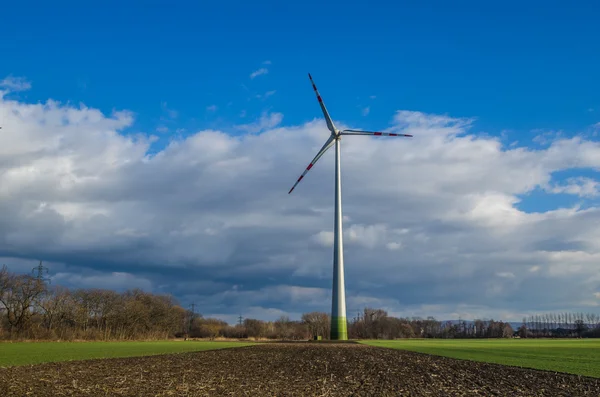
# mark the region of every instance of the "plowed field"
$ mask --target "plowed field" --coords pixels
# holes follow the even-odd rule
[[[600,379],[474,362],[355,344],[320,344],[296,343],[292,344],[265,344],[234,349],[144,357],[63,362],[0,369],[0,396],[245,396],[295,395],[312,396],[600,396]]]

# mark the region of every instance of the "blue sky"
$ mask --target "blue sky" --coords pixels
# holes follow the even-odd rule
[[[513,138],[528,139],[532,129],[579,130],[595,121],[599,106],[600,43],[597,22],[600,12],[597,2],[583,1],[569,7],[559,1],[505,2],[501,5],[473,1],[449,2],[304,2],[298,3],[226,1],[220,2],[104,2],[100,4],[60,2],[14,2],[3,7],[0,49],[4,55],[0,68],[1,73],[23,75],[35,82],[36,91],[28,94],[29,99],[53,98],[63,101],[91,103],[100,109],[127,108],[138,114],[136,127],[146,130],[153,127],[161,115],[161,101],[179,112],[180,123],[199,128],[233,120],[245,109],[248,115],[259,114],[266,106],[285,114],[288,122],[298,124],[318,115],[305,74],[311,71],[336,117],[368,127],[386,126],[397,106],[463,117],[478,117],[478,127],[495,135],[506,129]],[[250,73],[263,67],[266,60],[270,61],[269,74],[250,79]],[[251,96],[275,90],[276,94],[266,101],[247,101]],[[216,104],[218,112],[206,115],[205,108]],[[369,106],[369,116],[363,117],[360,109]]]
[[[421,222],[461,231],[464,225],[454,224],[453,213],[488,214],[479,203],[469,210],[457,204],[435,218],[433,208],[442,208],[445,193],[468,197],[488,196],[489,211],[507,206],[523,231],[532,223],[563,219],[552,210],[577,207],[597,211],[597,169],[593,162],[600,119],[600,4],[589,0],[570,5],[559,1],[504,2],[500,4],[470,1],[448,2],[248,2],[242,1],[196,2],[37,2],[26,1],[3,5],[0,27],[0,79],[21,77],[31,83],[31,89],[4,93],[5,108],[59,100],[57,112],[83,105],[109,116],[114,111],[128,110],[133,119],[113,124],[104,119],[97,125],[78,124],[81,133],[65,141],[72,153],[101,143],[89,137],[115,130],[120,136],[157,136],[149,148],[106,140],[106,159],[116,152],[134,159],[116,176],[97,176],[111,187],[109,201],[79,198],[68,204],[58,194],[53,210],[65,219],[64,228],[85,210],[104,215],[126,211],[126,203],[142,199],[118,184],[140,175],[153,179],[140,155],[162,153],[165,168],[176,170],[162,181],[175,197],[197,189],[200,193],[188,203],[164,197],[169,206],[194,204],[194,211],[212,213],[216,218],[198,220],[208,235],[229,222],[216,216],[226,211],[220,207],[235,194],[229,209],[239,215],[259,211],[250,223],[268,215],[242,196],[260,191],[279,200],[282,212],[291,216],[300,229],[277,233],[323,245],[327,261],[328,212],[311,230],[298,215],[307,209],[330,205],[327,160],[290,199],[278,193],[287,192],[320,145],[317,126],[322,116],[306,75],[311,72],[334,120],[356,128],[383,129],[407,125],[423,135],[414,146],[397,143],[402,151],[368,165],[373,171],[403,164],[430,179],[433,165],[420,161],[430,152],[433,162],[447,154],[457,168],[441,176],[437,185],[414,196],[390,196],[384,188],[368,199],[411,202],[424,212]],[[161,291],[157,280],[169,273],[151,270],[162,264],[141,266],[130,257],[110,256],[111,242],[94,226],[98,239],[78,243],[76,256],[72,247],[45,253],[62,269],[65,283],[93,269],[97,283],[110,285],[109,273],[122,269],[130,281],[142,276],[141,285]],[[207,290],[218,294],[249,279],[248,291],[283,291],[281,285],[328,289],[329,271],[316,271],[314,267],[290,273],[286,267],[253,273],[248,269],[263,269],[269,261],[301,250],[301,245],[276,254],[268,247],[254,252],[255,262],[240,264],[240,273],[209,274],[198,270]],[[255,183],[238,192],[227,184],[240,183],[234,173],[206,181],[213,168],[180,168],[179,156],[223,156],[256,171],[246,176]],[[404,230],[407,226],[374,222],[380,215],[373,213],[354,226],[355,232],[367,239],[385,230]],[[121,235],[146,226],[184,234],[185,215],[172,231],[166,208],[163,222],[136,219],[131,225],[119,224]],[[31,128],[4,112],[0,121],[26,137]],[[27,259],[26,248],[0,247],[0,257]],[[436,302],[416,302],[440,313],[470,315],[454,307],[437,308]],[[192,266],[185,254],[174,253],[164,261],[183,268]],[[240,258],[239,247],[256,246],[243,238],[236,247],[222,248],[231,260]],[[349,229],[352,225],[362,204],[349,198]],[[460,188],[463,173],[470,172],[480,188]],[[47,138],[70,135],[57,126],[38,132]],[[227,316],[226,298],[218,304],[207,298],[215,312]],[[369,298],[374,291],[349,281],[349,287]],[[247,165],[262,162],[270,163],[272,173]],[[272,142],[287,131],[289,138],[268,151]],[[255,315],[270,316],[269,301]],[[403,306],[378,297],[393,311]],[[205,130],[216,130],[233,140],[223,140]],[[479,175],[498,158],[498,169]],[[476,158],[479,151],[489,150],[490,160]],[[173,175],[181,175],[183,185],[172,185]],[[349,154],[361,159],[353,144],[348,145]],[[152,240],[131,243],[152,248]],[[522,249],[526,257],[539,241]],[[453,127],[453,122],[472,119],[462,127]],[[576,157],[586,149],[589,154],[584,162]],[[185,301],[190,291],[174,291]],[[439,302],[449,300],[440,286]],[[441,248],[438,264],[450,252]],[[362,197],[349,181],[348,191]],[[499,180],[511,176],[515,186]],[[158,208],[158,201],[139,204]],[[447,117],[444,122],[435,122],[435,115]],[[174,286],[179,275],[169,272]],[[513,316],[524,306],[502,315]],[[469,133],[471,141],[455,136]],[[544,242],[562,238],[552,234]],[[447,141],[436,140],[437,130]],[[452,259],[460,269],[461,257]],[[206,266],[215,266],[210,256]],[[504,146],[493,146],[496,139]]]

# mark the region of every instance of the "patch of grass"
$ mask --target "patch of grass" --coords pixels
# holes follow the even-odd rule
[[[6,367],[11,366],[36,364],[48,362],[108,358],[156,355],[161,354],[190,352],[247,346],[253,345],[253,343],[239,342],[184,341],[152,341],[150,342],[34,342],[0,343],[0,366]]]
[[[407,350],[441,356],[530,368],[575,374],[600,378],[600,340],[596,339],[495,339],[463,340],[417,339],[415,340],[401,340],[387,341],[373,340],[360,342],[373,346]]]

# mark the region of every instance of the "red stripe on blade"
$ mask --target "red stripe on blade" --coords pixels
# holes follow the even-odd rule
[[[322,102],[322,98],[319,96],[317,96],[319,102]]]
[[[398,136],[398,134],[394,133],[390,133],[389,136]]]
[[[383,134],[380,132],[375,132],[374,135],[376,136],[380,136]]]
[[[312,168],[313,164],[312,163],[308,165],[310,166],[307,167],[307,170],[310,170]]]

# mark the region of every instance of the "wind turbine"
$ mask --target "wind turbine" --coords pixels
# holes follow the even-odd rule
[[[335,340],[347,340],[347,330],[344,273],[342,223],[341,187],[340,146],[342,136],[351,135],[384,136],[407,137],[412,137],[412,135],[404,134],[377,132],[354,130],[338,130],[335,126],[324,104],[310,73],[309,78],[324,116],[328,128],[331,134],[323,146],[290,190],[289,195],[308,172],[331,146],[335,144],[335,204],[334,227],[333,283],[330,339]]]

